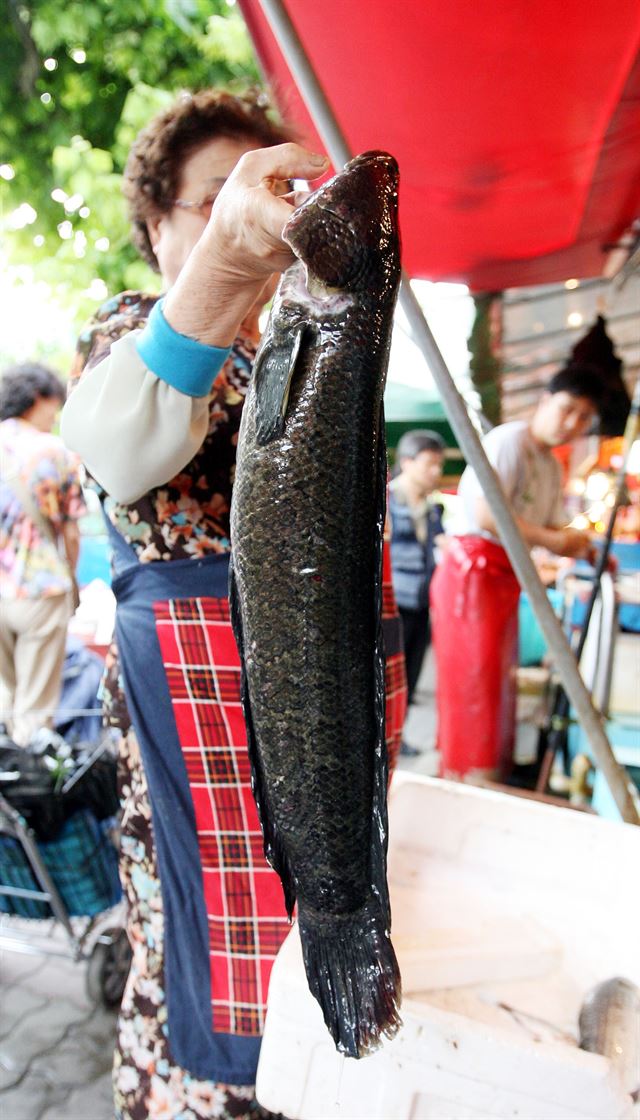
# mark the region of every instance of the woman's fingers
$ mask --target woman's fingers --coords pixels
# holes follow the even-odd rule
[[[326,157],[309,152],[297,144],[288,143],[247,153],[241,157],[218,196],[204,237],[214,258],[241,277],[254,278],[285,270],[295,258],[282,238],[282,232],[294,208],[308,196],[308,192],[291,191],[286,194],[280,193],[285,182],[292,179],[313,180],[329,167]]]
[[[245,153],[232,171],[217,197],[208,223],[167,298],[164,309],[169,323],[175,330],[213,346],[227,346],[233,340],[244,317],[253,307],[270,275],[284,271],[296,257],[281,236],[295,206],[309,196],[305,190],[280,193],[288,180],[314,181],[328,169],[328,159],[290,143]]]
[[[317,178],[327,170],[329,162],[326,156],[311,152],[296,143],[288,143],[249,152],[242,156],[228,181],[235,180],[249,186],[257,186],[268,180],[302,179],[311,181]]]

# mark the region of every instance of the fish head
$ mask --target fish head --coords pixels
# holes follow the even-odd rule
[[[283,237],[306,267],[308,276],[327,288],[353,291],[368,288],[371,276],[385,276],[395,292],[400,270],[400,242],[398,224],[398,192],[399,174],[397,162],[390,154],[380,151],[371,151],[358,156],[347,164],[344,169],[313,193],[296,210],[285,227]],[[374,287],[379,290],[379,278]]]

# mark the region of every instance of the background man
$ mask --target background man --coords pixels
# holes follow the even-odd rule
[[[391,559],[394,590],[402,622],[409,704],[411,702],[430,640],[429,589],[435,566],[434,550],[437,540],[444,532],[442,522],[443,507],[430,497],[441,481],[445,445],[438,433],[426,430],[413,430],[402,435],[397,448],[398,472],[389,484],[389,512],[391,520]],[[401,754],[418,754],[417,749],[403,742]]]
[[[453,538],[431,585],[431,612],[437,671],[438,740],[442,774],[461,775],[471,771],[507,775],[514,751],[519,585],[498,535],[492,513],[474,471],[465,469],[459,488],[462,522],[460,535]],[[541,546],[556,554],[576,558],[591,558],[594,550],[588,534],[567,526],[562,502],[561,471],[551,449],[588,433],[597,418],[602,396],[602,382],[591,368],[571,364],[552,378],[530,421],[516,421],[497,426],[482,441],[489,459],[501,483],[523,537],[529,546]]]

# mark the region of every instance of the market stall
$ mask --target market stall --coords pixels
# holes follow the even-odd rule
[[[349,6],[349,35],[327,38],[325,28],[339,26],[345,12],[314,9],[295,0],[286,7],[277,0],[243,0],[241,7],[266,70],[311,142],[320,136],[336,167],[345,164],[354,150],[379,145],[394,149],[405,170],[410,204],[404,211],[404,258],[410,274],[464,278],[478,288],[532,280],[524,259],[541,258],[540,278],[553,279],[560,269],[587,275],[602,268],[605,229],[611,246],[624,236],[640,209],[636,110],[629,98],[640,81],[640,15],[634,5],[621,2],[616,22],[596,15],[590,23],[578,3],[568,5],[561,16],[549,4],[544,21],[542,11],[536,37],[524,42],[519,20],[486,21],[481,7],[470,18],[467,6],[448,9],[443,20],[416,3],[394,27],[392,49],[383,5]],[[640,823],[634,788],[615,759],[576,662],[465,407],[406,277],[399,300],[414,338],[428,362],[464,456],[476,471],[513,567],[541,626],[564,686],[625,820]],[[433,87],[423,80],[427,58],[449,99],[433,113]],[[502,78],[494,83],[488,56],[481,67],[471,67],[470,47],[485,46]],[[435,130],[418,142],[413,122],[429,120]],[[513,227],[525,252],[518,253],[511,240]],[[432,236],[447,219],[447,238]],[[582,113],[571,112],[580,89]],[[566,116],[559,112],[559,99],[565,97]],[[448,182],[448,190],[438,189],[438,179]],[[437,244],[441,262],[430,256]],[[384,83],[375,69],[384,66]],[[432,143],[439,127],[441,144]]]
[[[400,963],[409,990],[404,1028],[380,1054],[361,1063],[338,1057],[309,995],[294,931],[279,956],[270,991],[270,1013],[258,1078],[259,1100],[306,1120],[329,1115],[432,1116],[627,1116],[631,1091],[613,1060],[586,1059],[575,1020],[590,986],[619,971],[637,978],[625,945],[611,943],[612,931],[635,921],[631,913],[612,915],[624,889],[593,903],[594,852],[603,858],[602,886],[609,889],[620,851],[615,836],[636,850],[638,831],[486,791],[408,778],[392,790],[389,876]],[[388,10],[377,3],[311,7],[298,0],[241,3],[268,76],[275,82],[282,107],[299,121],[312,145],[325,147],[337,169],[356,151],[381,146],[397,154],[404,175],[403,214],[406,265],[410,275],[462,279],[479,289],[599,273],[604,263],[603,245],[621,240],[640,209],[636,114],[625,99],[639,81],[640,16],[630,5],[620,4],[617,21],[591,20],[579,5],[538,11],[535,33],[514,15],[457,5],[438,12],[413,3],[403,7],[403,21],[389,27]],[[639,823],[637,801],[626,774],[616,761],[577,664],[451,377],[405,277],[400,305],[433,376],[462,453],[475,469],[521,585],[525,587],[568,698],[625,822]],[[574,934],[592,928],[597,914],[603,925],[594,938]],[[572,110],[585,87],[579,115]]]

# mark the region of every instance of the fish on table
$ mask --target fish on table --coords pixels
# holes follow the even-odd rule
[[[390,908],[386,875],[388,775],[384,731],[384,667],[381,624],[381,570],[386,478],[383,395],[400,271],[397,163],[387,152],[368,152],[356,158],[294,211],[283,236],[298,258],[282,277],[256,361],[240,430],[232,512],[231,614],[243,666],[243,700],[256,799],[268,858],[280,876],[290,917],[296,904],[307,979],[339,1051],[358,1058],[399,1029],[400,975],[390,936]]]
[[[640,989],[629,980],[621,977],[614,977],[596,985],[586,996],[579,1014],[580,1047],[587,1051],[601,1054],[608,1058],[617,1072],[624,1089],[636,1101],[640,1100]]]

